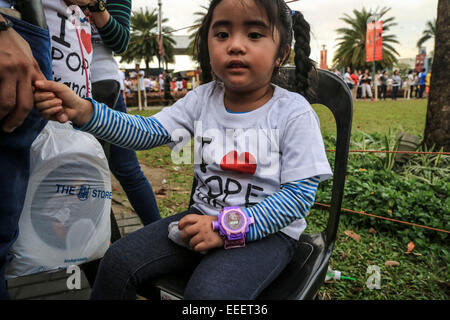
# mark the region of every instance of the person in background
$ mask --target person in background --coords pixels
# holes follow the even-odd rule
[[[352,79],[351,78],[351,68],[349,67],[347,67],[344,76],[344,82],[346,83],[350,90],[352,90],[354,86],[354,83]]]
[[[168,71],[169,70],[164,70],[163,75],[164,97],[165,101],[165,105],[168,106],[170,102],[173,102],[174,100],[174,99],[171,93],[171,85],[172,79],[169,74]]]
[[[418,74],[416,71],[414,74],[414,84],[413,82],[414,88],[414,96],[415,98],[419,98],[419,79]]]
[[[376,96],[375,98],[379,100],[381,99],[380,94],[381,96],[381,82],[380,78],[382,74],[381,71],[382,70],[378,70],[375,77],[375,83],[374,92],[376,92]]]
[[[357,95],[357,99],[360,99],[362,96],[362,82],[361,82],[363,74],[362,75],[362,70],[358,70],[358,82]]]
[[[381,86],[380,99],[380,101],[382,97],[384,101],[385,99],[386,101],[387,89],[388,76],[389,77],[388,71],[385,71],[380,78]]]
[[[131,1],[125,0],[108,0],[105,7],[100,1],[91,0],[88,6],[82,7],[91,20],[93,33],[93,60],[91,64],[93,84],[93,98],[100,101],[115,110],[126,113],[126,104],[120,92],[120,80],[117,74],[118,65],[113,57],[113,53],[119,54],[125,52],[128,46],[130,29]],[[144,226],[160,219],[160,215],[152,187],[142,171],[135,151],[112,145],[110,145],[109,163],[111,171],[120,183],[136,213]],[[145,97],[147,86],[144,80],[145,72],[139,68],[139,64],[136,64],[135,72],[131,73],[132,78],[137,78],[140,83],[141,92]]]
[[[426,90],[425,92],[427,97],[428,97],[430,88],[431,72],[428,72],[426,76]]]
[[[406,89],[407,93],[406,97],[408,100],[412,98],[414,87],[414,77],[413,70],[410,70],[408,73],[406,80]]]
[[[401,79],[399,75],[399,71],[398,70],[394,70],[394,73],[392,77],[392,100],[396,100],[397,98],[398,91],[401,83]]]
[[[131,79],[135,80],[136,82],[137,101],[139,101],[139,94],[141,98],[141,102],[146,101],[145,86],[144,81],[145,73],[144,71],[140,69],[140,64],[136,64],[135,66],[135,70],[130,74]]]
[[[160,74],[158,78],[159,87],[159,91],[162,92],[164,91],[164,75],[162,74]]]
[[[120,87],[120,95],[121,95],[125,105],[126,107],[126,92],[125,75],[124,70],[118,69],[118,76]]]
[[[418,79],[419,77],[419,98],[423,98],[426,87],[426,81],[427,73],[425,67],[419,74]]]
[[[151,80],[149,78],[145,77],[144,76],[143,83],[144,81],[145,91],[146,93],[150,92],[151,86]]]
[[[366,102],[366,94],[373,102],[374,100],[372,93],[371,85],[372,81],[372,77],[371,77],[369,69],[366,69],[363,75],[362,76],[361,81],[362,93],[362,97]]]
[[[353,70],[355,71],[351,74],[351,78],[353,82],[352,96],[354,101],[358,100],[357,99],[357,93],[359,81],[359,78],[356,70]]]
[[[132,93],[132,90],[133,84],[129,76],[125,76],[124,84],[125,86],[125,98],[126,96],[127,95],[128,95]]]

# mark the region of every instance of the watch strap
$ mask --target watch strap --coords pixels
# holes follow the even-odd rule
[[[224,248],[227,249],[242,247],[245,247],[245,235],[243,238],[236,240],[231,240],[224,238]]]
[[[88,6],[89,11],[92,12],[101,12],[105,11],[106,7],[105,2],[102,0],[98,0],[94,5],[90,6]]]
[[[11,21],[4,17],[2,17],[6,20],[4,21],[0,21],[0,32],[3,31],[5,31],[10,28],[14,26],[13,25]]]

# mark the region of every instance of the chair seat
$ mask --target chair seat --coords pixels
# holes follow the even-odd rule
[[[321,264],[319,260],[323,259],[325,247],[322,234],[317,234],[311,235],[305,234],[300,237],[293,257],[291,261],[275,281],[261,293],[258,299],[269,300],[294,300],[298,298],[306,284],[312,272],[316,266]],[[172,273],[161,277],[152,282],[151,287],[164,291],[179,298],[183,297],[184,289],[190,277],[190,273]],[[159,292],[155,292],[150,288],[146,288],[145,292],[141,290],[140,294],[148,298],[159,299]],[[305,297],[312,299],[313,297]],[[325,273],[322,277],[325,278]]]

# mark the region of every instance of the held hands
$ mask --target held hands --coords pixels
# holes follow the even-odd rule
[[[8,30],[0,32],[0,120],[4,119],[3,125],[1,129],[8,133],[12,132],[21,125],[32,109],[33,103],[33,89],[32,85],[33,81],[45,78],[38,65],[27,42],[16,32],[9,28]],[[4,20],[0,14],[0,22]]]
[[[204,251],[218,247],[224,247],[224,241],[217,232],[213,231],[212,224],[213,221],[217,220],[217,217],[210,216],[206,215],[190,214],[184,217],[179,221],[178,226],[179,230],[182,231],[182,239],[187,242],[188,241],[191,248],[198,252]]]
[[[64,84],[45,80],[35,81],[36,91],[34,94],[35,106],[45,119],[52,120],[64,123],[70,120],[77,126],[80,127],[84,126],[91,118],[94,112],[92,103],[87,100],[81,98],[72,91],[69,87]]]

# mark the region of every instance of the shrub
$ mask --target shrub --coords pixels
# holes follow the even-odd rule
[[[433,171],[433,167],[422,166],[423,172],[415,172],[416,175],[409,174],[408,165],[391,169],[384,160],[385,154],[361,153],[351,153],[349,157],[344,196],[342,207],[356,211],[362,211],[373,214],[403,221],[445,230],[450,230],[450,182],[447,175],[438,176],[433,179],[425,179],[426,172]],[[448,242],[448,234],[353,213],[343,213],[340,218],[348,224],[354,224],[360,226],[373,227],[379,231],[393,232],[405,240],[412,240],[419,246],[423,245],[426,237],[438,245],[434,249],[444,250],[440,244]],[[330,203],[331,197],[331,180],[320,184],[316,198],[317,202]],[[362,134],[363,139],[370,138],[371,142],[365,146],[379,146],[386,141],[382,136]],[[335,136],[324,136],[327,150],[334,147]],[[447,159],[440,159],[442,170],[446,170],[445,166],[448,166],[448,156]],[[352,148],[361,140],[361,135],[357,135],[352,142]],[[334,153],[328,153],[330,163],[334,163]],[[435,161],[430,161],[428,165],[439,164]],[[413,163],[417,163],[417,158],[414,159]]]

